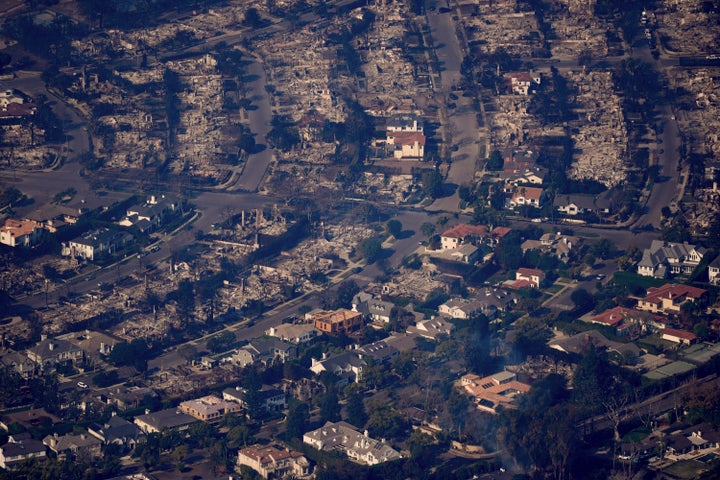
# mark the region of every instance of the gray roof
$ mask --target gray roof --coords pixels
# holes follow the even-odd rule
[[[0,449],[5,457],[13,457],[23,455],[30,455],[45,452],[46,448],[44,444],[38,440],[26,439],[21,442],[15,443],[9,442],[2,446]]]
[[[191,424],[198,420],[193,417],[181,412],[174,408],[170,408],[147,414],[136,417],[136,421],[141,421],[159,430],[170,429]]]
[[[377,362],[382,362],[398,354],[400,352],[396,348],[387,344],[383,339],[379,341],[365,345],[357,349],[357,352]]]
[[[591,195],[575,194],[559,194],[555,196],[554,203],[555,207],[562,206],[564,207],[573,204],[580,208],[587,210],[592,210],[596,208],[595,201],[595,196]]]

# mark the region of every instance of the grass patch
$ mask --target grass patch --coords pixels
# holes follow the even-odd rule
[[[663,469],[663,472],[680,479],[690,479],[697,478],[701,472],[707,470],[707,467],[701,463],[694,460],[681,460]]]
[[[622,441],[628,443],[635,443],[639,442],[648,436],[652,431],[648,428],[643,426],[635,429],[629,432],[624,436],[623,435]]]
[[[553,295],[557,293],[563,289],[564,287],[563,285],[553,284],[553,285],[545,289],[545,292],[551,295]]]
[[[651,278],[653,277],[642,276],[632,272],[619,271],[614,273],[613,278],[614,282],[621,285],[626,286],[632,291],[634,288],[640,287],[646,290],[651,287],[658,287],[666,283],[666,280]]]

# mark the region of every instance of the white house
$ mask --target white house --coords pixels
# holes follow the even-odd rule
[[[321,451],[338,451],[344,453],[353,462],[371,466],[390,461],[401,459],[402,455],[391,447],[383,440],[377,440],[368,436],[368,432],[361,433],[353,426],[345,422],[328,422],[319,429],[305,433],[303,437],[303,442]]]

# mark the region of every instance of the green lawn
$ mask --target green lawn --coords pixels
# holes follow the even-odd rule
[[[613,279],[617,284],[628,286],[629,288],[640,287],[647,290],[650,287],[657,287],[667,283],[665,280],[648,277],[639,275],[633,272],[628,272],[620,271],[614,273]]]

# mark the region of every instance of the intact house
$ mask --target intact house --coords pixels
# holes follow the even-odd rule
[[[23,378],[26,379],[31,378],[39,374],[40,368],[38,364],[28,358],[27,355],[10,349],[0,349],[0,366],[11,368]]]
[[[266,335],[277,338],[285,342],[289,342],[296,345],[311,342],[317,337],[318,333],[313,324],[280,324],[265,331]]]
[[[662,339],[681,345],[690,345],[694,344],[697,340],[697,336],[690,332],[680,329],[666,328],[661,331]]]
[[[257,393],[260,406],[264,411],[270,414],[282,411],[287,407],[287,396],[283,390],[267,385],[263,385]],[[234,387],[229,387],[223,390],[223,399],[231,402],[235,402],[245,408],[247,407],[247,403],[245,399],[247,394],[245,389],[239,386]]]
[[[423,130],[422,123],[416,114],[397,114],[388,119],[386,125],[386,144],[393,147],[393,156],[397,159],[422,159],[424,156],[424,151],[426,140]]]
[[[545,279],[545,274],[542,270],[529,268],[519,268],[516,272],[514,280],[507,280],[503,285],[516,290],[527,287],[532,288],[539,288]]]
[[[247,345],[238,349],[234,355],[230,357],[230,361],[241,367],[257,363],[259,363],[265,366],[270,366],[276,363],[283,363],[289,360],[297,357],[297,346],[283,341],[278,338],[272,337],[268,338],[258,338],[253,340]]]
[[[134,422],[145,434],[156,433],[162,433],[174,431],[181,432],[187,430],[189,426],[199,421],[192,416],[182,412],[178,409],[174,408],[170,408],[151,413],[147,412],[146,414],[135,417]]]
[[[598,209],[595,203],[595,196],[591,195],[577,194],[559,194],[554,197],[553,205],[558,212],[570,216],[582,215],[588,213],[595,213]]]
[[[666,278],[672,275],[689,275],[701,262],[706,252],[704,248],[686,243],[680,243],[666,242],[659,240],[653,240],[649,249],[644,250],[642,258],[637,266],[637,274],[645,276],[649,276],[657,278]]]
[[[433,341],[437,341],[440,336],[447,336],[451,335],[454,328],[453,324],[441,317],[435,317],[431,319],[418,321],[415,326],[409,326],[406,331],[410,335],[415,335]]]
[[[127,209],[125,218],[117,224],[124,226],[134,226],[138,227],[140,231],[152,231],[166,223],[169,219],[177,216],[181,211],[182,204],[180,200],[171,197],[150,195],[144,204],[131,207]]]
[[[102,457],[101,449],[102,443],[99,439],[86,433],[76,434],[67,434],[60,437],[57,433],[46,436],[42,442],[61,459],[86,461]]]
[[[503,371],[487,377],[482,378],[475,374],[467,374],[461,377],[458,386],[470,395],[474,404],[480,409],[492,413],[497,413],[499,407],[506,408],[511,408],[515,407],[515,401],[518,396],[529,391],[530,386],[517,380],[516,374],[511,372]]]
[[[616,306],[590,318],[590,322],[614,328],[617,334],[628,335],[634,334],[639,335],[661,330],[666,328],[666,319],[663,317],[650,312],[633,309],[620,306]]]
[[[509,201],[509,207],[514,208],[524,206],[530,206],[536,208],[541,208],[544,197],[544,189],[537,187],[528,187],[523,186],[515,188]]]
[[[371,466],[390,461],[402,459],[402,455],[382,440],[377,440],[369,437],[367,431],[361,433],[352,425],[342,422],[328,422],[322,427],[316,430],[308,432],[303,435],[303,443],[307,444],[320,451],[338,451],[343,453],[352,461],[356,463]]]
[[[341,308],[334,311],[320,311],[315,313],[312,317],[313,324],[318,331],[332,335],[346,335],[358,330],[364,325],[362,313]]]
[[[75,364],[84,360],[85,356],[84,351],[66,340],[45,338],[33,347],[26,351],[28,359],[38,365],[41,371],[46,372],[54,371],[58,365],[71,364]]]
[[[689,304],[700,304],[704,302],[707,296],[707,290],[681,284],[666,284],[659,287],[652,287],[648,288],[646,296],[642,299],[638,299],[637,308],[641,310],[648,311],[655,313],[676,314],[680,312],[684,305]]]
[[[28,433],[9,435],[8,443],[0,446],[0,468],[7,470],[11,470],[17,465],[25,461],[42,459],[46,458],[46,446],[40,441],[32,439]]]
[[[572,249],[580,245],[582,241],[580,237],[570,236],[559,233],[546,233],[541,236],[539,240],[526,240],[521,245],[523,255],[529,250],[535,250],[541,253],[554,256],[563,262],[567,262],[571,258]]]
[[[389,337],[385,340],[381,340],[358,347],[355,349],[360,360],[364,360],[369,359],[376,364],[385,362],[399,354],[399,350],[390,344],[390,339],[394,337]]]
[[[484,305],[480,302],[481,301],[461,298],[453,298],[438,307],[438,312],[442,315],[450,318],[457,319],[466,320],[474,318],[484,313],[483,310]]]
[[[389,323],[391,319],[391,312],[394,305],[393,303],[377,299],[371,294],[360,292],[353,298],[352,305],[352,311],[359,312],[368,317],[373,322],[381,324]]]
[[[30,220],[24,220],[6,219],[5,224],[0,229],[0,243],[12,247],[31,247],[37,244],[42,235],[43,229],[37,222]]]
[[[426,136],[421,132],[387,132],[386,144],[392,147],[393,157],[397,159],[422,159],[424,156],[424,150],[426,142]]]
[[[666,437],[666,452],[672,455],[680,455],[689,453],[695,451],[720,448],[720,431],[708,423],[705,422],[686,428],[681,431],[671,434]]]
[[[235,402],[228,401],[212,395],[207,396],[182,402],[178,406],[179,411],[199,420],[208,423],[219,423],[225,415],[239,412],[241,409],[241,405]]]
[[[328,371],[339,377],[339,386],[343,386],[349,383],[359,383],[362,379],[362,373],[367,363],[354,351],[347,351],[338,354],[328,355],[324,354],[321,360],[312,358],[310,370],[314,373],[318,375],[324,371]]]
[[[257,444],[239,450],[237,460],[238,467],[243,466],[249,467],[256,471],[263,479],[276,479],[285,478],[289,476],[300,477],[308,476],[311,472],[310,463],[302,453],[292,449],[285,448],[277,444],[263,445]]]
[[[145,443],[146,439],[145,435],[136,424],[130,422],[124,418],[113,415],[108,421],[103,424],[94,424],[88,427],[88,432],[99,440],[105,445],[116,445],[124,451],[129,451],[135,448],[138,444]]]
[[[512,72],[505,75],[505,81],[512,92],[517,95],[525,96],[529,95],[533,86],[540,85],[542,79],[539,74],[530,72]]]
[[[465,244],[481,243],[492,246],[497,245],[501,239],[512,230],[507,227],[496,227],[492,229],[482,225],[457,224],[440,234],[442,250],[455,249]]]
[[[715,286],[720,285],[720,254],[708,265],[708,280],[710,284]]]
[[[127,232],[119,232],[113,231],[107,228],[104,228],[88,232],[68,242],[63,242],[61,255],[92,261],[104,255],[112,255],[132,242],[135,238]]]

